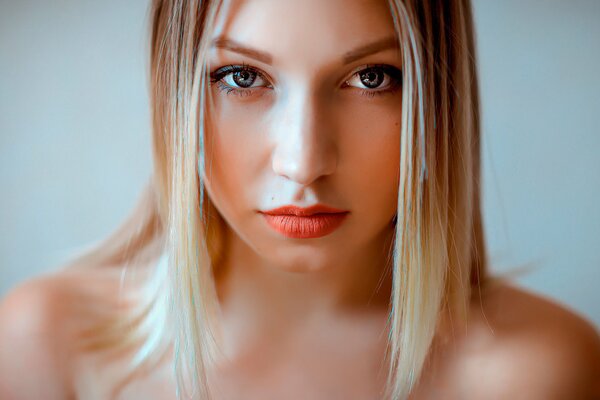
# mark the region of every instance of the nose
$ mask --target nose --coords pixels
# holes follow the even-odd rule
[[[286,101],[282,103],[272,126],[275,142],[272,158],[272,168],[275,173],[304,186],[308,186],[321,177],[332,174],[336,169],[338,160],[334,137],[331,127],[330,118],[326,115],[327,111],[320,105],[317,96],[308,90],[302,90],[293,94],[289,94]]]

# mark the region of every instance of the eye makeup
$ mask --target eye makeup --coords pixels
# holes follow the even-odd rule
[[[253,95],[257,90],[266,88],[269,89],[273,87],[266,75],[258,69],[244,63],[240,64],[233,64],[224,66],[215,70],[210,73],[210,82],[215,85],[218,90],[225,91],[227,95],[232,94],[241,97],[247,97]],[[355,70],[350,77],[344,81],[342,88],[356,88],[362,96],[372,97],[394,93],[402,86],[402,70],[387,64],[368,64]],[[358,79],[359,83],[367,88],[360,88],[349,84],[350,82]],[[256,80],[265,82],[265,85],[253,86]],[[387,85],[382,89],[377,89],[381,84],[381,82],[387,82]]]
[[[342,87],[352,87],[356,88],[356,86],[351,86],[349,83],[356,77],[361,84],[371,88],[364,89],[357,88],[360,92],[361,95],[369,97],[394,93],[402,87],[402,70],[387,64],[367,64],[366,66],[362,66],[355,71],[350,78],[345,81]],[[387,85],[382,88],[378,88],[382,82],[387,82]],[[373,81],[380,83],[378,84],[373,84]]]
[[[266,76],[257,69],[246,64],[239,65],[227,65],[216,70],[210,73],[210,81],[221,91],[225,91],[227,95],[232,94],[242,97],[250,96],[259,87],[271,88],[273,86],[258,86],[252,87],[252,85],[257,79],[257,78],[266,82],[267,80]],[[248,86],[240,86],[236,87],[231,85],[231,83],[239,85],[240,79],[245,80],[249,80],[250,82]],[[230,83],[224,82],[225,79],[230,77],[234,81]]]

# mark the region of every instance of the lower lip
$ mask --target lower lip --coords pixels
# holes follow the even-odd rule
[[[294,238],[300,238],[304,239],[321,237],[329,234],[338,228],[343,222],[348,213],[338,213],[316,214],[309,216],[281,215],[273,215],[263,214],[267,222],[274,230],[287,237]]]

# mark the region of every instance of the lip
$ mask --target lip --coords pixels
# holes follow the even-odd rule
[[[260,211],[261,213],[269,215],[285,215],[306,216],[310,216],[316,214],[328,214],[343,213],[347,213],[350,211],[338,209],[328,206],[320,204],[318,204],[305,208],[304,208],[291,205],[287,205],[270,210],[264,211]]]
[[[305,208],[289,205],[284,206],[274,209],[260,212],[265,218],[270,227],[279,233],[287,237],[294,238],[318,238],[329,234],[336,230],[344,221],[349,212],[320,204]]]

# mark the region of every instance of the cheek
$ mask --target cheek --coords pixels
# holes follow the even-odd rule
[[[343,125],[341,129],[344,137],[344,154],[347,154],[347,164],[354,186],[353,190],[365,194],[361,199],[367,208],[376,207],[387,213],[394,211],[397,201],[400,155],[400,135],[401,105],[399,101],[395,103],[360,105],[360,110],[345,110],[346,117],[341,118]]]
[[[205,138],[206,150],[205,168],[206,172],[205,179],[206,185],[212,200],[219,211],[226,215],[232,215],[242,207],[247,207],[253,205],[251,199],[252,195],[249,191],[254,187],[261,174],[261,162],[265,157],[266,146],[262,139],[256,115],[261,115],[255,110],[251,110],[247,107],[234,107],[225,104],[215,111],[210,126],[207,130]]]

